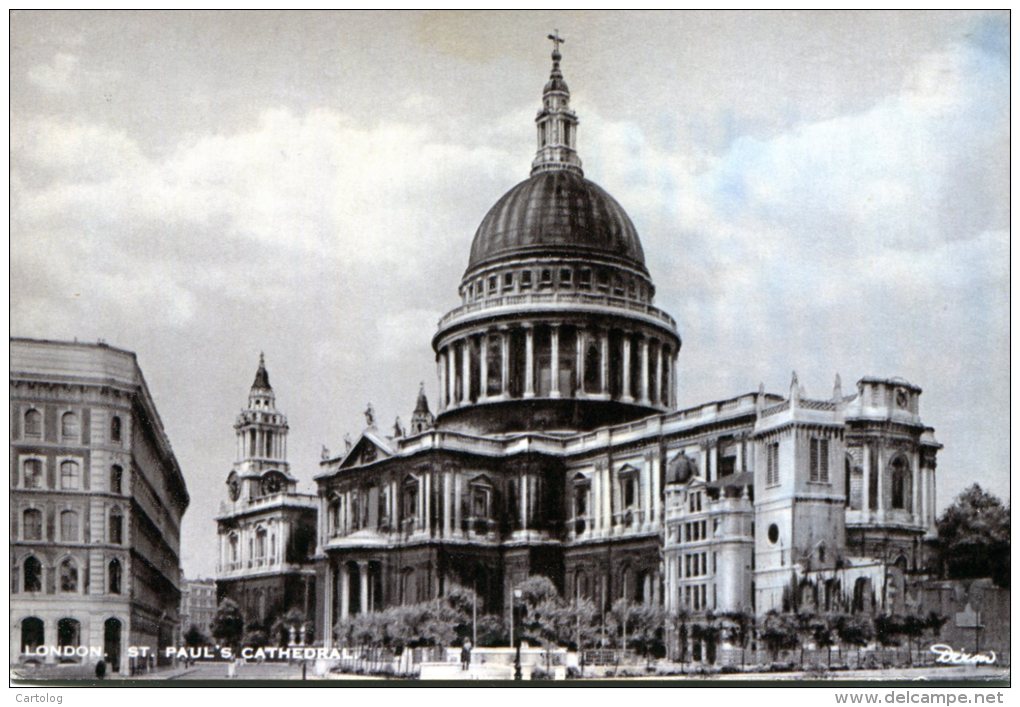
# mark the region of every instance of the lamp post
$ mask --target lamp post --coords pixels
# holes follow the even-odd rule
[[[511,626],[512,636],[511,640],[515,648],[514,673],[514,680],[522,680],[521,655],[521,644],[520,627],[518,626],[520,606],[514,603],[513,599],[521,600],[522,596],[522,592],[518,589],[514,589],[511,594],[511,607],[512,617]]]

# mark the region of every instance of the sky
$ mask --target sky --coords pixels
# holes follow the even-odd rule
[[[457,290],[477,225],[500,196],[528,175],[535,148],[534,118],[550,67],[548,33],[557,28],[565,39],[562,66],[580,122],[578,147],[587,176],[622,203],[639,231],[660,307],[676,317],[683,341],[677,372],[681,408],[765,388],[783,394],[795,369],[809,396],[828,398],[837,371],[847,391],[863,376],[903,377],[922,388],[921,413],[942,444],[937,475],[940,507],[973,481],[1009,499],[1009,17],[1007,12],[388,13],[13,12],[10,17],[10,190],[11,328],[13,336],[104,341],[136,353],[189,487],[191,502],[182,529],[182,564],[190,578],[214,574],[214,519],[234,457],[234,426],[263,350],[279,408],[289,417],[291,470],[311,493],[322,447],[341,448],[344,433],[359,434],[368,401],[383,423],[410,417],[420,380],[434,403],[438,384],[430,340],[440,316],[458,303]]]

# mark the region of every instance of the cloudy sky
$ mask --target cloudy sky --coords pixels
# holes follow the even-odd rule
[[[938,471],[940,506],[974,480],[1008,498],[1009,14],[927,13],[411,14],[14,13],[11,20],[11,317],[15,336],[97,340],[136,351],[193,496],[183,532],[183,563],[188,576],[212,574],[214,516],[234,454],[233,427],[263,349],[280,408],[289,415],[292,469],[310,492],[322,444],[337,449],[345,432],[358,433],[369,400],[383,420],[408,419],[420,380],[435,401],[435,366],[429,342],[439,316],[453,306],[475,228],[499,196],[527,175],[534,150],[533,120],[549,69],[548,32],[557,27],[565,38],[563,67],[581,123],[578,145],[587,175],[621,201],[638,228],[661,306],[678,319],[684,341],[678,373],[680,405],[689,406],[754,390],[785,391],[794,368],[810,395],[829,396],[836,371],[848,390],[862,375],[901,376],[923,387],[922,414],[944,445]]]

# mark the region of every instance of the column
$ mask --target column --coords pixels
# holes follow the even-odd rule
[[[527,475],[523,473],[520,477],[519,487],[520,485],[520,508],[521,530],[526,530],[528,525],[527,507],[528,497]]]
[[[341,601],[340,608],[340,619],[348,619],[350,612],[350,576],[348,568],[345,564],[341,564],[338,570],[340,581],[340,597]],[[332,634],[332,626],[326,627]]]
[[[718,439],[714,439],[710,442],[710,446],[708,452],[708,467],[706,470],[706,481],[711,481],[719,479],[718,458]]]
[[[600,340],[601,356],[600,384],[601,388],[600,393],[608,398],[609,394],[609,334],[608,330],[602,329],[599,333]]]
[[[533,327],[529,325],[525,325],[526,342],[525,381],[525,386],[524,397],[534,397],[534,331]]]
[[[462,343],[462,376],[463,380],[462,387],[462,403],[469,404],[471,400],[472,387],[471,386],[471,351],[470,338],[465,338]]]
[[[641,375],[640,390],[641,402],[644,404],[650,404],[650,395],[649,390],[650,386],[649,379],[650,370],[649,351],[649,342],[647,337],[642,337],[639,348],[641,360]]]
[[[921,516],[921,459],[915,451],[910,457],[910,476],[911,480],[910,489],[910,493],[912,497],[910,505],[910,512],[916,522]]]
[[[584,393],[584,366],[585,336],[584,331],[581,327],[577,327],[575,336],[576,346],[575,373],[575,388],[577,392],[576,397],[582,397]]]
[[[602,471],[602,498],[603,508],[602,513],[606,520],[606,528],[610,530],[613,526],[613,472],[611,463],[607,462]]]
[[[631,377],[630,379],[631,367],[630,363],[631,355],[631,348],[632,342],[630,336],[625,334],[623,340],[622,375],[623,383],[621,400],[629,402],[633,401],[633,397],[631,394]]]
[[[504,399],[509,398],[509,350],[510,334],[509,330],[504,328],[500,333],[501,355],[501,395]]]
[[[336,590],[334,569],[331,563],[327,561],[326,570],[324,573],[324,587],[323,596],[324,600],[323,615],[323,644],[324,648],[328,650],[332,648],[333,638],[333,627],[335,623],[333,616],[335,604],[335,594]]]
[[[390,482],[390,502],[391,510],[390,514],[391,522],[391,529],[395,531],[399,531],[398,496],[399,486],[398,481],[394,480]]]
[[[457,534],[462,534],[462,514],[461,491],[461,475],[458,471],[454,471],[454,498],[453,500],[454,508],[455,530]]]
[[[358,561],[360,588],[359,596],[360,604],[360,613],[367,613],[371,611],[370,601],[369,603],[368,561]]]
[[[447,404],[446,375],[446,366],[445,351],[440,351],[438,355],[437,362],[439,385],[439,393],[438,408],[440,412],[445,409]]]
[[[649,456],[649,460],[651,480],[651,492],[652,496],[651,503],[651,516],[649,520],[653,522],[658,520],[661,514],[660,511],[661,493],[660,488],[660,458],[658,453]]]
[[[485,400],[488,396],[488,332],[483,332],[480,342],[480,389],[478,393],[478,398],[480,401]]]
[[[653,361],[654,369],[654,373],[649,384],[650,390],[650,398],[655,401],[659,406],[663,405],[661,393],[662,359],[662,349],[661,342],[657,342],[656,353]]]
[[[553,324],[550,328],[550,350],[551,360],[550,364],[551,386],[550,397],[555,398],[560,397],[559,379],[559,324]]]
[[[443,475],[443,535],[445,539],[451,537],[451,529],[452,525],[450,496],[451,492],[451,472],[447,470]]]
[[[457,403],[456,392],[456,359],[454,345],[451,343],[445,350],[446,354],[447,368],[447,407],[451,408],[455,407]]]
[[[863,517],[867,518],[870,507],[870,476],[871,456],[868,442],[862,445],[863,466],[862,501],[861,508],[863,512]]]
[[[877,491],[877,508],[880,518],[884,515],[886,507],[885,503],[884,482],[885,452],[884,445],[879,445],[877,457],[878,458]]]
[[[645,462],[642,466],[640,477],[642,500],[642,523],[645,527],[650,523],[652,512],[652,488],[651,469],[652,459],[651,455],[646,455]],[[647,601],[648,593],[644,593]]]

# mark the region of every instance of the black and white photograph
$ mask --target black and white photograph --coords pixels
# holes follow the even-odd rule
[[[19,695],[99,699],[74,688],[179,688],[328,687],[814,687],[842,701],[926,702],[947,685],[1001,704],[1010,682],[1010,11],[248,11],[10,10],[9,19],[9,193],[10,685]],[[795,704],[834,699],[799,690]]]

